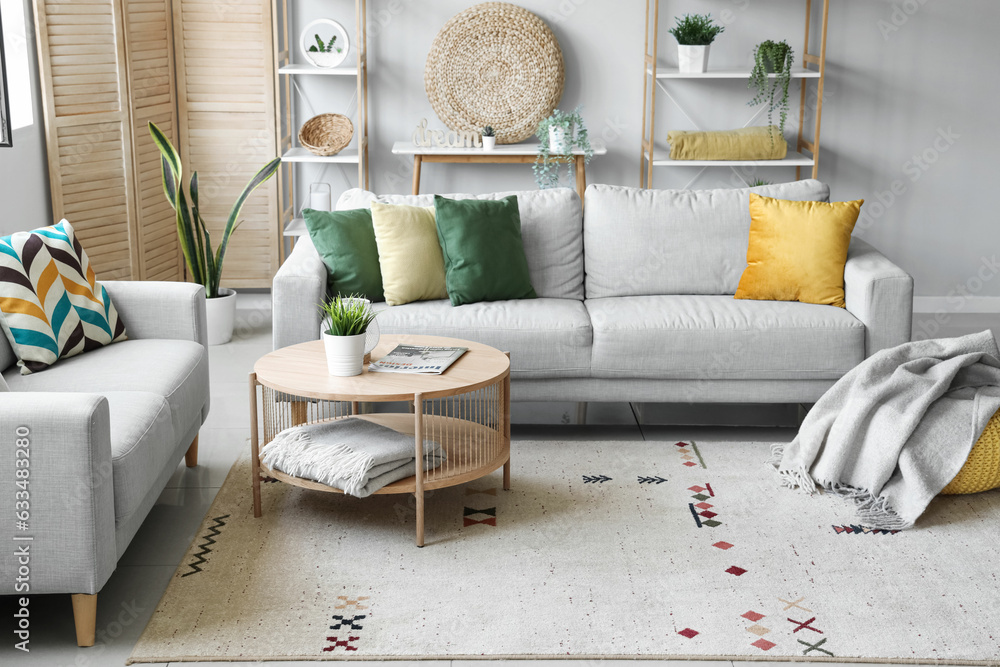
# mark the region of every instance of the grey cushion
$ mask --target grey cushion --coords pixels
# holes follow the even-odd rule
[[[745,267],[750,225],[749,189],[687,190],[650,190],[604,185],[592,185],[587,188],[584,233],[587,298],[667,294],[734,294]],[[816,180],[806,180],[790,183],[752,188],[758,194],[782,199],[829,201],[829,187]]]
[[[461,194],[443,195],[453,199],[497,200],[515,194],[518,198],[522,237],[532,285],[539,297],[574,299],[582,300],[584,296],[584,282],[582,219],[581,203],[577,191],[567,188],[536,191],[505,192],[479,195]],[[434,195],[379,195],[356,188],[343,193],[337,205],[338,210],[368,207],[373,200],[395,205],[434,206]]]
[[[169,404],[174,430],[178,433],[186,433],[195,419],[202,420],[202,409],[208,400],[209,384],[208,357],[205,347],[199,343],[183,340],[127,340],[60,361],[46,370],[26,376],[20,375],[16,366],[3,373],[13,392],[75,391],[98,393],[121,391],[140,391],[153,393],[165,398]]]
[[[737,300],[730,296],[681,296],[647,296],[589,300],[585,302],[594,327],[593,372],[594,377],[709,380],[750,379],[837,379],[865,358],[865,327],[848,311],[837,307],[787,302]]]
[[[115,518],[116,524],[130,517],[136,510],[165,467],[169,465],[172,470],[177,463],[169,461],[174,457],[176,443],[170,408],[165,398],[157,394],[137,391],[107,391],[102,394],[108,399],[110,413],[110,427]]]
[[[587,377],[590,369],[592,334],[589,318],[582,302],[574,300],[538,298],[533,299],[477,303],[453,307],[448,300],[418,302],[392,307],[377,303],[379,330],[385,334],[422,334],[460,338],[479,342],[511,353],[512,378]]]

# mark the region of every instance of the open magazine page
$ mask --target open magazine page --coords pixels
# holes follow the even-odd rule
[[[370,363],[369,368],[370,372],[390,372],[414,374],[441,374],[469,349],[464,347],[442,347],[399,345],[385,356],[378,360]]]

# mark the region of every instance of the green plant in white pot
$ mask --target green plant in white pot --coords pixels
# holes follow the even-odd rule
[[[496,145],[496,137],[495,130],[490,126],[488,125],[482,128],[481,137],[484,151],[491,151],[495,149]]]
[[[337,294],[319,306],[323,321],[322,337],[330,375],[344,377],[360,375],[362,372],[369,329],[377,316],[370,301],[358,296],[344,297]]]
[[[239,215],[244,204],[254,190],[275,174],[281,163],[280,157],[273,159],[257,172],[243,190],[232,207],[217,250],[213,251],[210,234],[200,213],[199,202],[198,173],[194,173],[189,183],[190,206],[181,181],[183,172],[180,156],[170,141],[154,123],[148,122],[149,131],[161,155],[161,176],[165,196],[176,214],[176,225],[181,249],[190,279],[205,286],[208,333],[208,344],[213,345],[228,343],[232,336],[236,301],[236,291],[220,287],[223,264],[231,235],[239,225]]]
[[[583,153],[585,163],[589,163],[593,153],[587,129],[581,114],[581,107],[577,107],[573,112],[564,112],[558,109],[554,110],[551,115],[540,122],[536,131],[539,142],[538,152],[533,167],[536,183],[540,189],[558,187],[560,180],[560,165],[564,163],[568,165],[567,170],[571,169],[574,162],[573,151],[578,150]]]
[[[748,88],[757,89],[754,98],[748,102],[749,107],[767,103],[768,124],[773,125],[773,113],[779,111],[779,132],[783,133],[789,109],[789,88],[794,60],[794,51],[786,41],[776,42],[767,40],[754,47],[754,64],[749,77]]]
[[[702,73],[707,71],[707,64],[709,56],[710,46],[718,34],[723,33],[725,28],[714,24],[710,14],[701,15],[693,14],[688,14],[681,17],[675,17],[676,25],[668,31],[678,41],[678,67],[680,72],[687,73]]]

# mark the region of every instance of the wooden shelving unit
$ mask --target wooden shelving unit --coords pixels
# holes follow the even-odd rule
[[[297,210],[295,192],[295,166],[303,163],[345,165],[357,165],[359,187],[369,188],[368,126],[367,5],[367,0],[355,0],[355,34],[351,46],[355,55],[355,66],[321,69],[305,64],[291,62],[293,48],[289,30],[293,20],[290,6],[295,0],[273,0],[275,34],[274,38],[276,70],[275,74],[277,133],[283,162],[288,165],[280,171],[279,191],[281,199],[280,227],[283,237],[299,237],[305,232],[304,221],[294,216]],[[294,117],[296,87],[293,80],[297,76],[341,77],[356,77],[357,112],[354,118],[357,145],[346,149],[333,156],[317,156],[297,144],[298,127]],[[282,262],[284,258],[284,244],[281,244]]]
[[[731,167],[742,181],[738,167],[796,167],[796,178],[802,178],[802,167],[811,168],[811,177],[816,178],[818,174],[820,150],[820,136],[825,75],[829,0],[822,0],[819,54],[810,53],[810,37],[813,24],[812,0],[805,1],[805,31],[801,67],[793,70],[791,77],[800,82],[799,125],[796,146],[783,160],[747,161],[679,161],[669,159],[669,149],[656,143],[656,117],[658,90],[663,93],[684,116],[697,127],[696,123],[674,98],[666,82],[681,79],[723,80],[732,79],[749,80],[750,71],[737,69],[711,70],[704,73],[680,73],[676,67],[664,66],[658,59],[660,0],[646,0],[646,18],[642,135],[640,170],[640,188],[652,187],[654,167],[701,167],[692,182],[709,167]],[[815,82],[815,122],[811,141],[805,137],[805,114],[810,80]],[[750,126],[766,108],[762,105],[756,113],[744,126]]]

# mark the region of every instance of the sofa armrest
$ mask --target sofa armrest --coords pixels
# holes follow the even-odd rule
[[[6,547],[0,550],[0,594],[53,593],[98,593],[115,569],[117,558],[111,453],[109,405],[106,398],[97,394],[42,392],[0,393],[0,475],[4,492],[0,495],[0,513],[6,519],[2,538]],[[26,530],[15,524],[16,512],[27,511]],[[28,568],[28,578],[18,574],[22,565]]]
[[[299,237],[293,250],[279,269],[273,281],[272,294],[273,324],[273,345],[274,349],[318,339],[321,322],[318,306],[326,296],[328,273],[325,265],[308,237]]]
[[[160,339],[187,340],[198,342],[207,347],[207,335],[205,293],[203,285],[183,282],[149,281],[105,281],[102,282],[125,325],[127,336],[131,339]]]
[[[881,350],[910,341],[912,332],[913,278],[864,240],[852,238],[844,273],[846,308],[865,325],[866,358]]]

